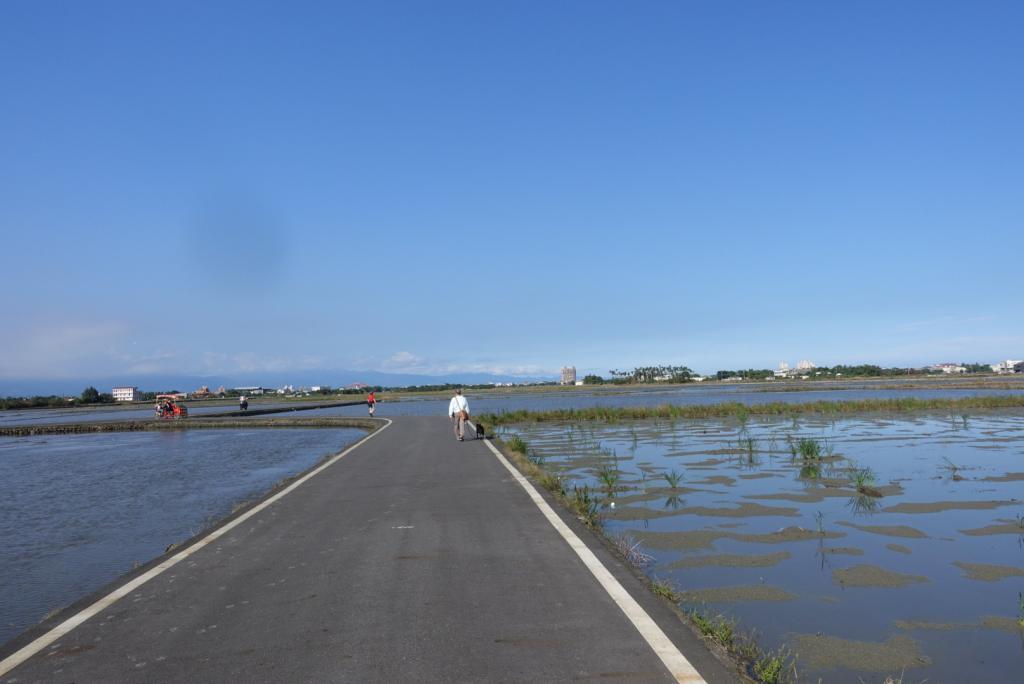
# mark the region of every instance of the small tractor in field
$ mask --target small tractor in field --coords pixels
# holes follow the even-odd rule
[[[188,413],[187,407],[176,402],[177,397],[170,395],[158,395],[155,410],[156,417],[162,419],[178,419],[187,417]]]

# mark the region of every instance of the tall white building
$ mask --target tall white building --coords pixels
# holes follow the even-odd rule
[[[576,371],[575,367],[561,367],[561,376],[560,385],[575,385],[576,381]]]
[[[796,369],[799,371],[805,371],[814,369],[816,366],[812,361],[808,360],[802,360],[797,363]]]
[[[136,401],[138,398],[139,392],[137,387],[114,387],[112,390],[112,395],[115,401]]]

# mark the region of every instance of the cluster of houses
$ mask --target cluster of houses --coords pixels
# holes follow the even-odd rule
[[[320,391],[323,386],[315,385],[309,387],[286,385],[277,389],[258,386],[235,387],[228,389],[222,386],[216,390],[212,390],[206,385],[190,393],[171,393],[160,396],[165,396],[180,400],[188,398],[199,399],[222,397],[229,395],[252,396],[259,396],[273,394],[284,396],[308,395]],[[120,386],[113,388],[111,393],[115,401],[124,401],[129,402],[140,401],[142,397],[138,387],[132,386]],[[345,389],[363,390],[369,386],[363,383],[354,383],[345,387]]]
[[[991,372],[999,374],[1003,374],[1024,373],[1024,360],[1016,360],[1008,359],[995,364],[990,364]],[[967,368],[963,365],[952,363],[940,363],[929,367],[929,371],[940,372],[947,374],[961,374],[967,372]]]

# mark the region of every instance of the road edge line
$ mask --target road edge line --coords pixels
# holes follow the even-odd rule
[[[519,472],[488,439],[485,444],[517,481],[548,521],[559,533],[637,630],[667,668],[677,682],[689,684],[706,684],[704,679],[666,634],[576,534],[562,520],[523,474]]]
[[[0,677],[5,676],[51,644],[64,637],[77,627],[164,572],[208,545],[279,500],[348,454],[391,426],[392,420],[384,419],[386,424],[340,452],[275,494],[197,541],[146,572],[112,591],[18,650],[0,662]]]

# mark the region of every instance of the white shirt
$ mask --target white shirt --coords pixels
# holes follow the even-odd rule
[[[453,416],[461,411],[468,411],[468,403],[464,396],[456,395],[451,400],[449,406],[449,416]]]

